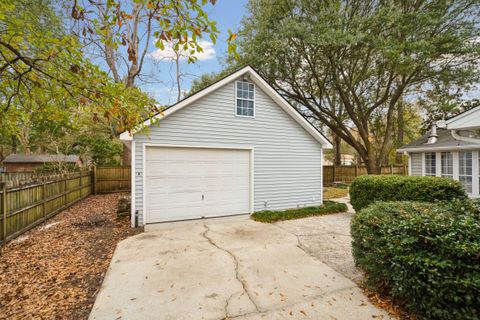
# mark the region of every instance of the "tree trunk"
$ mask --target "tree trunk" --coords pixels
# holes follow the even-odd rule
[[[399,99],[399,101],[397,109],[397,138],[396,145],[397,149],[404,145],[404,110],[403,99]],[[398,164],[402,163],[402,154],[398,153],[396,155],[396,163]]]
[[[367,171],[368,174],[380,174],[381,172],[381,166],[378,166],[376,160],[364,159],[364,161]]]
[[[17,153],[17,139],[15,135],[12,135],[12,153],[15,154]]]
[[[333,135],[333,144],[334,158],[334,162],[333,160],[334,165],[341,165],[341,149],[340,151],[341,143],[341,139],[338,135],[334,134]]]

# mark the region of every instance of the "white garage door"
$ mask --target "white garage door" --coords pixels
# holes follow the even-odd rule
[[[146,222],[148,223],[240,214],[250,213],[250,150],[170,147],[146,147],[146,200]]]

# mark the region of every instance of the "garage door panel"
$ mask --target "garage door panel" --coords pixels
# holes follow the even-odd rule
[[[170,206],[180,205],[180,206],[189,202],[196,202],[201,203],[205,197],[202,198],[202,193],[197,191],[195,192],[190,192],[188,189],[186,192],[180,191],[176,192],[174,191],[170,191],[162,193],[157,193],[151,194],[147,193],[147,204],[154,205],[162,205],[166,203]]]
[[[196,148],[146,147],[146,209],[147,223],[172,220],[178,220],[198,218],[212,216],[240,214],[249,212],[250,194],[250,150]]]
[[[148,179],[146,185],[148,194],[162,193],[167,192],[170,190],[174,191],[189,190],[203,190],[212,188],[217,189],[240,189],[249,188],[249,177],[232,177],[228,179],[221,179],[214,177],[210,177],[206,178],[202,177],[196,177],[180,178],[176,177],[172,178],[169,177],[161,179],[160,178]]]

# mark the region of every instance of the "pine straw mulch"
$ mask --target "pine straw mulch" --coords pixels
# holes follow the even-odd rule
[[[403,307],[394,301],[389,297],[378,293],[365,287],[362,287],[364,293],[374,305],[380,308],[385,310],[389,315],[397,319],[404,320],[417,320],[416,316],[407,312]]]
[[[114,194],[90,196],[62,212],[1,248],[0,259],[0,319],[87,319],[116,246],[119,241],[142,231],[143,230],[131,228],[129,218],[118,220],[116,216],[117,201],[120,194]]]

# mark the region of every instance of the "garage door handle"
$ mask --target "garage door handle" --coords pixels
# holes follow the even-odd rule
[[[204,195],[202,195],[202,200],[204,200]]]

